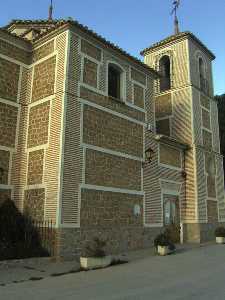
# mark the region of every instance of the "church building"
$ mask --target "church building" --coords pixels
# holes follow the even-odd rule
[[[0,203],[9,198],[13,200],[20,211],[38,221],[52,221],[54,225],[54,246],[58,256],[71,256],[79,254],[85,242],[97,237],[107,240],[107,249],[112,253],[150,247],[156,234],[168,227],[177,242],[202,242],[212,239],[215,227],[225,222],[225,210],[223,160],[220,150],[217,104],[213,97],[212,62],[216,56],[193,34],[176,30],[175,34],[143,50],[144,62],[140,61],[86,27],[73,20],[53,20],[50,16],[49,20],[14,20],[0,30]]]

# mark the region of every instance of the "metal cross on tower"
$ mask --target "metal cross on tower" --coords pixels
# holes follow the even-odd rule
[[[52,0],[51,1],[49,8],[49,16],[48,20],[51,21],[52,21],[53,13],[53,5]]]
[[[177,16],[177,11],[179,7],[180,3],[180,0],[173,0],[173,8],[171,14],[172,16],[174,13],[174,33],[177,34],[179,33],[179,24]]]

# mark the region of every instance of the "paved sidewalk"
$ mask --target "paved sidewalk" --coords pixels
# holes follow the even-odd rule
[[[80,270],[80,266],[79,261],[64,261],[58,262],[53,259],[49,258],[37,258],[33,259],[10,261],[0,262],[0,287],[7,286],[10,284],[20,284],[24,282],[38,281],[50,277],[58,277],[79,272]],[[153,258],[155,255],[155,251],[153,247],[149,249],[141,250],[129,252],[115,257],[124,260],[128,260],[130,265],[136,261],[141,261],[147,259]],[[179,245],[176,253],[181,253],[187,251],[200,248],[202,245],[192,244],[186,245]]]
[[[28,281],[34,281],[41,280],[47,277],[61,276],[65,274],[73,273],[79,271],[80,266],[77,261],[67,261],[57,262],[50,258],[40,258],[36,259],[32,259],[3,262],[0,262],[0,286],[5,286],[9,284],[16,283],[20,283]]]
[[[80,266],[78,261],[68,261],[56,262],[49,258],[42,258],[38,259],[32,259],[17,261],[0,262],[0,288],[10,286],[10,289],[15,288],[23,283],[29,286],[33,282],[52,279],[59,277],[61,277],[63,281],[66,275],[83,276],[81,273],[87,273],[85,272],[80,272]],[[129,261],[128,265],[116,266],[123,268],[120,270],[125,270],[128,268],[132,269],[135,264],[141,264],[146,261],[149,264],[154,261],[159,259],[159,263],[165,259],[166,261],[169,258],[160,258],[155,255],[154,247],[149,249],[134,251],[130,252],[117,257],[118,258]],[[189,245],[179,245],[176,254],[168,260],[175,260],[178,255],[185,254],[189,252],[192,256],[196,255],[193,252],[201,249],[201,245],[193,244],[192,245],[188,244]],[[204,245],[204,250],[211,246]],[[97,271],[92,271],[97,273],[102,271],[101,270]],[[114,270],[115,267],[111,267],[110,270]],[[91,274],[93,272],[87,272]],[[103,272],[106,270],[102,270]],[[2,300],[2,296],[0,299]]]
[[[140,258],[138,254],[134,255],[134,259],[130,263],[104,269],[87,272],[81,272],[74,274],[69,274],[57,277],[46,277],[45,279],[37,281],[30,281],[17,284],[9,284],[0,288],[0,299],[3,300],[64,300],[161,300],[225,300],[225,286],[224,282],[225,274],[225,245],[210,245],[203,247],[197,247],[190,249],[184,249],[179,251],[173,255],[163,257],[155,256],[149,256]]]
[[[64,261],[58,262],[51,258],[33,258],[35,259],[30,259],[0,262],[0,286],[4,286],[13,283],[20,283],[28,281],[35,281],[41,280],[47,277],[61,276],[66,274],[78,272],[80,270],[80,266],[79,261]],[[144,259],[148,257],[155,256],[155,252],[154,248],[149,248],[151,249],[147,249],[129,252],[115,257],[123,260],[127,260],[131,262]],[[183,251],[184,249],[188,250],[187,249],[199,247],[199,245],[178,245],[178,251]]]

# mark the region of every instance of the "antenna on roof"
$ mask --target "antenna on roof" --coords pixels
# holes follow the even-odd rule
[[[52,0],[51,1],[49,8],[49,15],[48,20],[51,21],[52,21],[53,13],[53,5]]]
[[[172,16],[174,13],[174,33],[175,35],[179,33],[180,32],[179,29],[179,24],[177,16],[177,11],[179,7],[180,3],[180,0],[173,0],[173,8],[171,14]]]

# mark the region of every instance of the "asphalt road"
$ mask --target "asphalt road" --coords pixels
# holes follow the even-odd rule
[[[112,300],[117,299],[125,300],[129,299],[136,300],[142,299],[163,300],[188,300],[192,299],[217,300],[225,300],[225,245],[212,245],[179,252],[173,255],[163,257],[153,256],[133,261],[127,264],[112,267],[108,269],[70,274],[57,277],[49,277],[39,281],[32,281],[14,284],[10,284],[0,288],[0,300],[37,300],[41,299],[52,300],[76,300],[80,299],[89,300]]]

